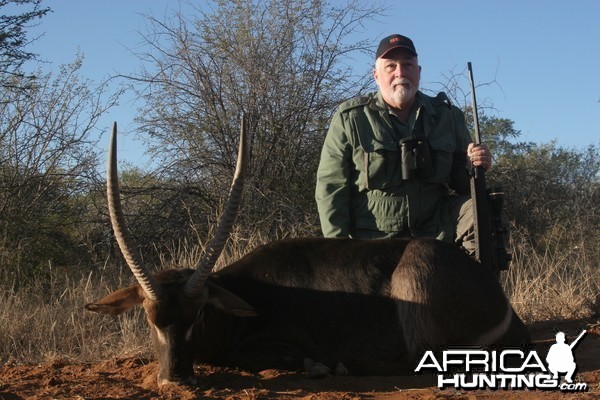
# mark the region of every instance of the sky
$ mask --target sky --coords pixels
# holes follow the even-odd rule
[[[443,82],[450,72],[465,72],[467,62],[472,62],[476,83],[496,82],[476,88],[478,104],[493,104],[492,115],[514,121],[514,127],[521,132],[520,140],[544,143],[554,140],[564,147],[581,149],[591,144],[600,145],[600,15],[600,0],[507,0],[501,1],[465,0],[373,1],[386,6],[386,14],[356,33],[356,40],[366,39],[373,42],[373,51],[382,38],[395,32],[408,36],[414,41],[422,68],[421,84],[422,88],[437,88],[436,82]],[[47,0],[42,4],[54,10],[27,31],[29,37],[41,36],[28,49],[45,61],[44,70],[58,70],[60,65],[73,61],[78,51],[85,57],[81,75],[98,83],[111,75],[131,73],[140,67],[140,61],[134,54],[140,47],[140,32],[145,32],[146,14],[160,18],[180,8],[178,0]],[[137,106],[131,97],[126,97],[100,120],[98,128],[103,132],[109,131],[113,121],[118,121],[121,137],[119,157],[135,164],[146,165],[149,161],[143,144],[135,138],[133,121]],[[373,59],[356,58],[356,68],[372,69]]]

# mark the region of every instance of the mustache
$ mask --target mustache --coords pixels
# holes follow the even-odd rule
[[[407,78],[401,78],[396,80],[395,79],[392,83],[392,86],[395,87],[401,85],[412,85],[412,82]]]

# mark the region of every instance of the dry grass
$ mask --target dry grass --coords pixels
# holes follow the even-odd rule
[[[50,267],[44,278],[22,287],[17,277],[0,284],[0,363],[36,363],[60,358],[82,361],[93,361],[112,358],[118,355],[151,355],[148,330],[141,307],[117,317],[103,316],[88,312],[83,308],[84,304],[102,297],[114,290],[132,284],[132,279],[128,270],[119,269],[113,262],[85,273],[80,268],[58,269]],[[503,283],[517,311],[527,322],[555,318],[580,318],[592,315],[600,285],[600,277],[598,249],[571,248],[567,251],[548,244],[543,251],[536,250],[523,234],[512,235],[514,260],[509,271],[503,275]],[[259,235],[248,238],[235,233],[234,239],[217,267],[225,265],[266,240]],[[163,260],[165,265],[193,266],[202,247],[174,244],[171,258]]]
[[[85,275],[78,271],[52,270],[49,275],[50,281],[38,279],[19,289],[16,280],[12,284],[0,291],[0,363],[31,363],[59,359],[89,361],[109,358],[117,355],[136,354],[149,352],[147,345],[149,334],[143,316],[143,311],[139,308],[117,317],[102,317],[86,311],[83,306],[92,300],[101,298],[115,288],[126,286],[132,282],[122,282],[115,276],[125,276],[129,279],[126,273],[117,274],[105,269]]]
[[[516,311],[527,321],[531,322],[540,320],[582,318],[594,315],[600,317],[599,303],[600,283],[600,248],[597,243],[589,238],[574,238],[569,236],[577,235],[577,232],[569,232],[559,229],[537,250],[526,234],[522,232],[513,236],[514,247],[511,268],[503,277],[503,285]],[[563,243],[579,243],[567,246]]]

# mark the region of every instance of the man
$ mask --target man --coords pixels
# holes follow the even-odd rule
[[[351,99],[341,104],[333,118],[324,143],[317,175],[316,197],[323,234],[327,237],[377,238],[398,237],[432,237],[447,241],[455,240],[470,253],[474,252],[472,211],[469,196],[468,159],[474,165],[488,169],[491,165],[491,155],[485,146],[474,146],[465,123],[464,114],[452,104],[443,92],[432,98],[419,91],[421,69],[414,43],[405,36],[394,34],[383,39],[378,47],[373,75],[379,89],[376,93]]]

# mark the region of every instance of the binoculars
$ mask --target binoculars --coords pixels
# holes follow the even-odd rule
[[[425,138],[420,138],[413,136],[401,139],[399,143],[401,154],[401,164],[402,180],[408,180],[416,178],[421,178],[421,179],[430,177],[434,171],[430,148]]]

